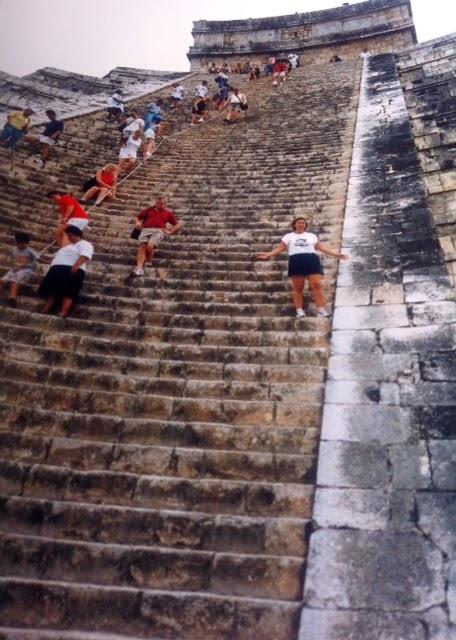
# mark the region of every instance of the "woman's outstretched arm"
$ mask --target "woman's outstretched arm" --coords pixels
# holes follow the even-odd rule
[[[341,253],[338,253],[332,250],[328,247],[319,242],[315,244],[315,249],[327,255],[337,258],[341,260],[348,260],[349,256],[346,255]]]
[[[256,255],[256,258],[262,260],[267,260],[278,255],[283,252],[287,250],[287,245],[282,241],[276,248],[269,252],[264,253],[260,253]]]

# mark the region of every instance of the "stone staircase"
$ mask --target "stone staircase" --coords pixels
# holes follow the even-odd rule
[[[147,638],[154,640],[290,640],[296,637],[301,607],[306,548],[312,515],[313,486],[331,321],[313,316],[295,323],[283,259],[261,264],[253,256],[279,240],[297,211],[314,217],[312,229],[331,245],[339,245],[361,69],[359,61],[295,71],[289,84],[274,91],[269,80],[237,83],[250,95],[248,119],[228,128],[218,119],[189,130],[189,109],[172,116],[171,138],[120,189],[117,201],[94,210],[89,238],[97,250],[80,304],[67,321],[40,314],[34,286],[26,287],[16,309],[0,306],[2,364],[0,370],[0,494],[0,638],[25,640]],[[58,216],[42,195],[55,185],[76,192],[94,168],[114,159],[118,133],[99,113],[69,120],[59,153],[43,172],[35,168],[24,144],[12,158],[1,149],[3,196],[0,206],[0,260],[6,266],[13,228],[27,228],[38,251],[47,245]],[[136,244],[129,240],[132,218],[159,192],[184,223],[182,232],[162,246],[144,278],[131,277]],[[337,263],[325,260],[327,293],[333,295]],[[205,75],[187,80],[189,90]]]

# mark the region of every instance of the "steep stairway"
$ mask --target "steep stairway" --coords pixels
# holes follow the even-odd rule
[[[87,236],[97,249],[79,306],[67,321],[40,314],[35,285],[26,287],[16,309],[1,305],[0,432],[0,637],[13,640],[141,638],[183,640],[289,640],[296,638],[301,602],[330,329],[330,320],[310,316],[297,323],[291,306],[285,259],[261,264],[253,256],[279,241],[296,213],[310,216],[322,241],[339,246],[361,68],[358,62],[298,69],[287,84],[274,90],[269,79],[238,83],[250,96],[247,119],[228,127],[220,119],[189,129],[189,107],[171,117],[171,134],[154,157],[119,188],[119,199],[92,212],[93,225]],[[43,172],[35,168],[24,145],[12,159],[2,149],[4,192],[0,206],[0,260],[6,268],[12,227],[29,229],[37,249],[47,246],[57,215],[42,194],[53,185],[76,191],[94,168],[115,159],[116,132],[101,113],[70,120],[57,158]],[[153,265],[142,279],[132,276],[136,246],[128,237],[134,215],[160,193],[183,222],[182,232],[161,246]],[[324,259],[326,291],[331,300],[337,263]],[[201,74],[186,81],[189,89],[201,78]]]

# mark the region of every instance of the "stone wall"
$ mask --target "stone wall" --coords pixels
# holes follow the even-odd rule
[[[425,182],[441,245],[454,283],[456,282],[456,95],[456,33],[437,39],[400,53],[396,58],[420,161],[425,177]]]
[[[73,73],[50,67],[46,67],[21,78],[0,71],[0,118],[10,112],[28,107],[33,108],[36,114],[31,118],[34,125],[47,121],[45,110],[51,108],[55,110],[59,118],[81,115],[105,107],[114,89],[122,87],[125,100],[127,101],[163,87],[176,78],[182,78],[185,74],[176,72],[158,71],[119,67],[115,68],[102,78]]]
[[[335,51],[348,58],[357,57],[364,48],[370,49],[371,53],[390,52],[411,46],[416,40],[409,0],[369,0],[364,2],[328,10],[260,19],[225,21],[199,21],[194,23],[193,33],[194,43],[188,54],[192,70],[204,67],[210,62],[237,62],[240,58],[256,60],[270,54],[285,55],[291,51],[299,52],[307,62],[326,62]]]
[[[342,242],[352,260],[340,265],[325,400],[314,515],[314,531],[311,535],[300,640],[364,640],[368,639],[449,640],[456,637],[455,562],[455,416],[456,395],[454,361],[456,307],[428,204],[403,95],[392,56],[382,55],[365,62]]]

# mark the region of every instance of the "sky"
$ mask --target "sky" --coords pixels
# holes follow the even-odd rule
[[[224,2],[212,0],[110,0],[103,2],[97,0],[0,0],[0,70],[19,76],[25,75],[45,66],[101,77],[117,66],[188,72],[189,64],[186,54],[192,42],[191,30],[193,20],[225,20],[263,17],[332,8],[343,4],[343,0],[280,0],[231,0]],[[456,31],[456,3],[452,0],[412,0],[412,7],[419,43]]]

